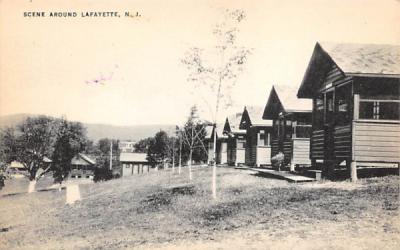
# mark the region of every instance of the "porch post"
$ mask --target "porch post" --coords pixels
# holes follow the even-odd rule
[[[357,163],[356,161],[352,161],[350,165],[351,165],[350,168],[351,180],[352,182],[356,182],[358,178],[357,177]]]
[[[290,172],[294,172],[295,170],[295,164],[293,163],[293,159],[290,164]]]

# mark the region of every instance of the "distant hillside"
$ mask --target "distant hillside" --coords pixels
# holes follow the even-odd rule
[[[164,124],[156,125],[143,125],[121,126],[112,125],[104,124],[98,124],[82,123],[87,129],[87,134],[90,139],[94,141],[107,137],[122,140],[132,140],[137,141],[143,138],[154,136],[154,134],[160,130],[163,130],[170,134],[174,132],[175,128],[175,125],[168,125]],[[14,114],[12,115],[0,116],[0,128],[17,126],[16,125],[24,120],[29,116],[36,116],[31,114]]]

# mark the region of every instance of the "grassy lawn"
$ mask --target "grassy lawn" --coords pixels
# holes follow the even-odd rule
[[[180,175],[162,171],[110,181],[102,183],[80,185],[82,200],[72,206],[65,205],[65,190],[46,191],[29,194],[17,192],[13,195],[7,195],[15,191],[27,189],[28,181],[16,180],[6,183],[6,188],[0,191],[0,230],[0,248],[5,249],[78,249],[118,249],[122,248],[151,249],[290,249],[400,249],[399,192],[399,176],[392,176],[364,179],[355,184],[348,182],[324,182],[300,184],[290,184],[285,181],[259,177],[243,171],[226,168],[218,168],[218,201],[211,201],[211,168],[198,168],[194,170],[194,180],[189,183],[187,169]]]

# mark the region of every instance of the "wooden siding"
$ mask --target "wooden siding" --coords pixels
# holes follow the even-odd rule
[[[344,78],[344,76],[336,64],[333,64],[331,68],[327,74],[324,82],[323,85],[325,85],[325,86],[331,83],[335,82]]]
[[[285,139],[282,146],[283,146],[283,151],[282,149],[284,156],[284,160],[285,164],[289,164],[291,160],[292,156],[292,140],[290,137],[289,139]]]
[[[256,150],[256,164],[257,166],[266,165],[271,165],[271,147],[267,146],[258,146]]]
[[[323,130],[313,130],[312,132],[310,150],[311,150],[310,153],[311,158],[316,159],[324,159],[325,139],[325,131]]]
[[[353,148],[354,152],[353,157],[353,161],[378,162],[391,162],[400,163],[400,123],[382,123],[363,121],[353,121],[353,129],[354,143]]]
[[[213,142],[211,141],[207,141],[207,154],[208,152],[207,159],[207,163],[210,164],[213,162],[213,156],[214,158],[213,151]]]
[[[219,163],[222,164],[227,164],[228,159],[228,155],[227,142],[221,142],[220,146],[219,155]]]
[[[277,153],[278,155],[279,149],[279,140],[277,139],[273,139],[271,143],[271,155],[272,157],[276,155]]]
[[[245,162],[245,149],[236,149],[236,159],[235,163],[236,165],[240,164],[244,164]]]
[[[300,164],[309,165],[311,164],[310,155],[310,139],[308,138],[297,138],[293,139],[293,151],[292,164]]]
[[[235,153],[236,143],[236,139],[231,137],[228,139],[227,158],[228,165],[234,165],[235,160],[236,156]]]
[[[334,154],[336,159],[342,159],[340,158],[346,159],[350,159],[352,151],[351,153],[352,138],[351,133],[352,135],[351,129],[351,125],[347,125],[345,126],[338,126],[334,128],[334,134],[333,132],[334,142]]]
[[[248,128],[246,132],[246,144],[245,161],[246,165],[250,166],[254,166],[256,163],[256,157],[257,139],[258,137],[257,132],[258,132],[256,128],[252,127],[250,128]]]

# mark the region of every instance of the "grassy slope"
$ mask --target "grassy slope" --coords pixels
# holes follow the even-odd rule
[[[165,172],[153,173],[146,175],[81,186],[82,201],[71,207],[64,204],[65,200],[65,191],[41,192],[0,197],[0,228],[10,227],[9,232],[0,232],[0,248],[62,248],[102,248],[106,249],[130,247],[151,248],[209,248],[316,249],[349,249],[347,248],[374,249],[379,248],[394,249],[398,248],[400,229],[398,217],[399,195],[399,177],[395,176],[362,180],[359,184],[325,182],[313,184],[289,184],[284,181],[262,178],[232,169],[219,169],[219,199],[215,202],[211,201],[210,184],[211,171],[207,168],[195,170],[193,185],[183,188],[172,188],[176,186],[189,184],[186,171],[180,176]]]

